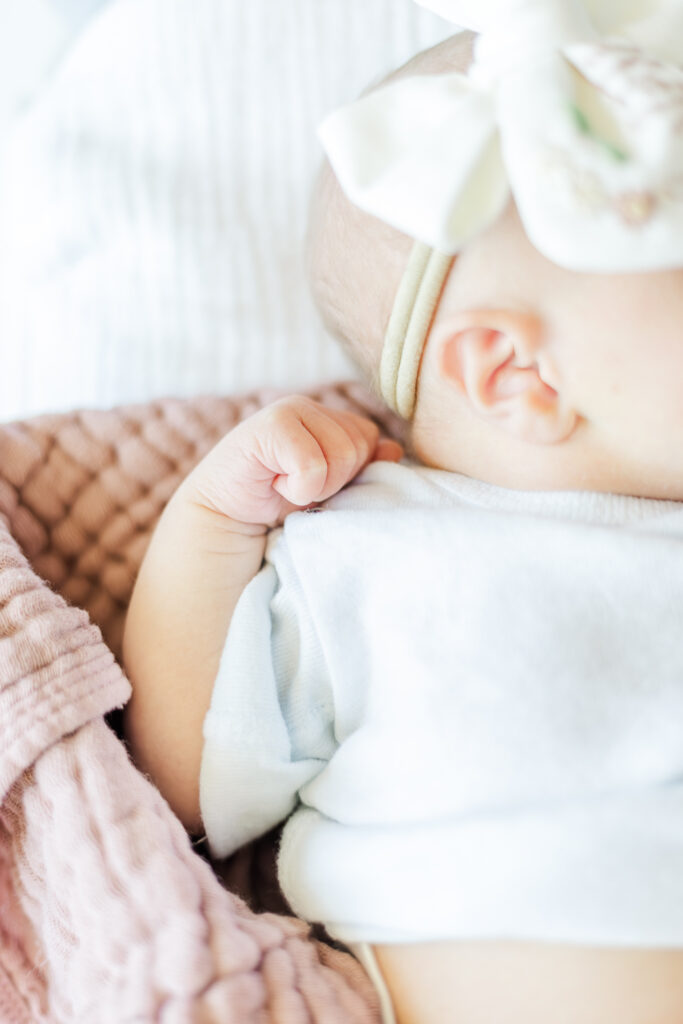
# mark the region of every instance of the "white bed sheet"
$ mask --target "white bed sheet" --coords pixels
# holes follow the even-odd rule
[[[301,258],[310,185],[320,155],[314,129],[326,111],[356,95],[366,83],[453,30],[409,0],[117,0],[91,21],[8,142],[0,190],[0,420],[78,406],[103,406],[164,395],[240,390],[255,385],[300,386],[350,373],[349,365],[322,331],[307,295]]]

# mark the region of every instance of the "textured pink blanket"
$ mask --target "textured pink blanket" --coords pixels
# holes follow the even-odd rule
[[[130,688],[116,661],[125,610],[135,574],[155,519],[179,480],[224,431],[270,396],[261,394],[235,399],[168,401],[113,411],[48,417],[0,428],[0,1024],[47,1022],[95,1024],[220,1022],[229,1024],[377,1022],[376,996],[360,966],[348,955],[314,939],[307,925],[283,914],[255,913],[244,900],[224,887],[201,858],[159,794],[131,764],[124,747],[101,716],[125,703]],[[340,386],[317,392],[323,400],[380,415],[362,389]],[[234,877],[256,878],[241,858]],[[251,906],[262,906],[261,894],[247,890]]]

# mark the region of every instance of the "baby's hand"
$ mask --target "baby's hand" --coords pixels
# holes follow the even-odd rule
[[[379,428],[370,420],[354,413],[330,409],[307,397],[294,396],[282,399],[264,408],[240,424],[220,441],[187,478],[182,488],[193,500],[237,522],[267,527],[279,524],[289,512],[323,501],[339,491],[369,463],[376,460],[399,461],[404,451],[396,441],[380,437]]]

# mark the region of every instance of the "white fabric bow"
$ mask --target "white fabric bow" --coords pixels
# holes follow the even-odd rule
[[[467,75],[452,73],[399,79],[331,115],[320,128],[321,140],[342,187],[353,203],[427,245],[452,254],[498,217],[512,193],[531,242],[548,258],[571,269],[589,271],[651,270],[683,265],[683,0],[417,0],[421,5],[463,27],[479,30],[473,65]]]

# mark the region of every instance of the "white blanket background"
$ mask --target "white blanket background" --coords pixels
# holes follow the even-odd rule
[[[334,344],[324,336],[306,292],[302,256],[310,184],[321,155],[314,130],[324,114],[416,51],[448,35],[453,28],[408,0],[117,0],[90,22],[8,140],[0,185],[0,420],[78,406],[103,406],[167,395],[240,390],[254,385],[302,386],[352,372]]]

